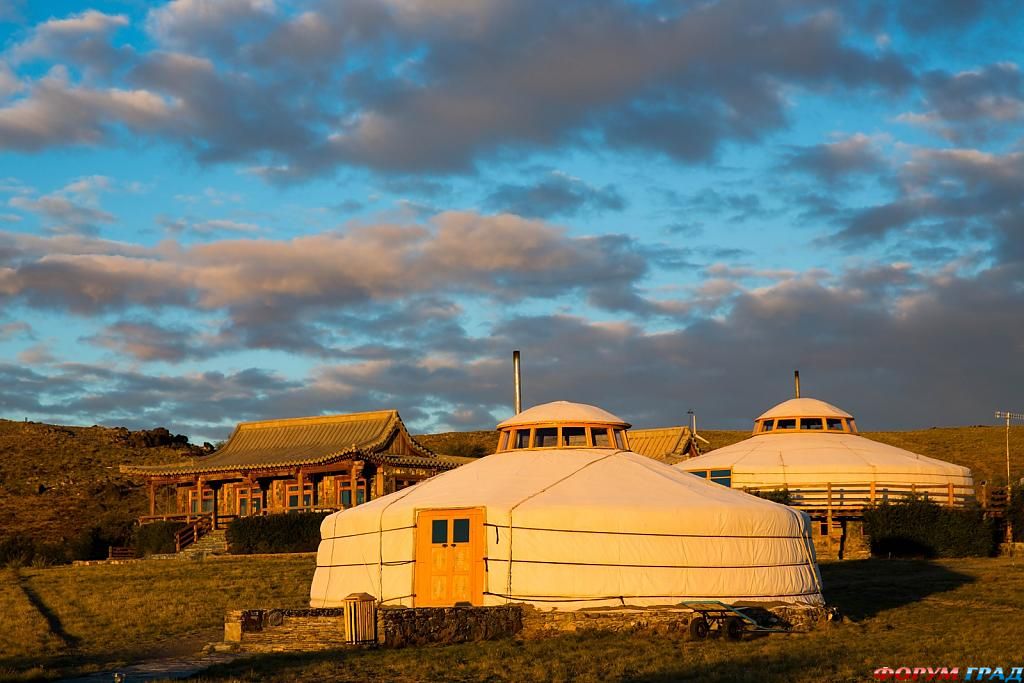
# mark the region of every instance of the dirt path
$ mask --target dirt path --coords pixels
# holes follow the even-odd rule
[[[189,657],[160,659],[143,662],[108,671],[99,672],[82,677],[63,679],[64,683],[96,683],[100,681],[107,683],[115,680],[115,674],[122,674],[125,683],[186,678],[209,667],[234,661],[247,655],[235,653],[213,653],[205,655]]]

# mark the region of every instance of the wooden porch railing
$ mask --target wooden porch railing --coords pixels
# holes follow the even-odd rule
[[[205,534],[212,529],[212,521],[210,517],[204,516],[198,519],[176,533],[175,538],[176,548],[176,552],[180,552],[197,541]]]
[[[902,484],[885,484],[877,482],[857,483],[803,483],[796,485],[781,485],[749,487],[760,492],[787,490],[790,496],[792,507],[817,512],[829,512],[836,514],[858,514],[868,507],[889,502],[895,502],[913,497],[925,498],[941,505],[961,508],[975,500],[974,487],[949,483],[932,485]]]

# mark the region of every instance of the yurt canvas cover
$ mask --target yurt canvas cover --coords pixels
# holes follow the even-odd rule
[[[423,540],[438,513],[477,525],[479,554],[465,558],[476,577],[464,603],[492,605],[518,601],[565,609],[618,605],[665,605],[693,599],[821,604],[821,585],[810,537],[810,519],[801,512],[714,484],[626,450],[592,448],[584,449],[544,449],[501,452],[433,478],[415,486],[325,518],[311,593],[311,607],[337,606],[349,593],[366,592],[391,605],[422,606],[423,575],[432,559]]]

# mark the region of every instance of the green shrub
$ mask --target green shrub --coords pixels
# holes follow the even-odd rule
[[[187,526],[185,522],[159,521],[140,526],[135,532],[133,546],[139,556],[146,556],[154,554],[164,554],[176,552],[176,545],[175,536],[179,531]]]
[[[940,506],[926,499],[916,498],[889,504],[885,504],[866,510],[864,515],[865,531],[870,537],[872,553],[879,556],[918,557],[946,557],[989,556],[994,554],[997,546],[996,529],[991,519],[986,519],[980,509],[959,509]]]
[[[0,566],[10,566],[14,567],[31,566],[39,567],[65,563],[69,562],[68,548],[60,544],[52,544],[41,543],[30,538],[17,536],[0,539]]]
[[[95,525],[86,529],[68,543],[71,560],[97,560],[108,558],[109,546],[128,546],[131,541],[135,522],[134,518],[111,514],[101,517]]]
[[[785,505],[791,505],[793,501],[788,488],[778,489],[765,491],[753,490],[749,490],[743,489],[749,494],[774,502]]]
[[[230,552],[236,554],[307,552],[317,551],[320,540],[320,524],[329,513],[325,512],[299,513],[276,514],[239,518],[228,526],[226,535]]]

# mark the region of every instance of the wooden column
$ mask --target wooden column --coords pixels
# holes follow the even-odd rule
[[[374,494],[376,498],[385,495],[386,466],[382,464],[377,464],[376,473],[374,479]]]
[[[198,479],[197,477],[196,492],[197,501],[196,504],[196,514],[200,517],[203,513],[203,480],[200,476]]]
[[[365,463],[362,461],[353,460],[350,472],[350,476],[352,501],[352,505],[355,506],[358,504],[358,480],[362,473]]]
[[[311,508],[315,508],[319,507],[319,488],[324,477],[321,473],[320,475],[311,475],[310,480],[312,485],[311,502]]]
[[[155,489],[156,487],[154,479],[149,479],[148,485],[149,501],[149,516],[155,516],[156,512],[156,500]]]
[[[255,479],[256,485],[260,492],[261,508],[261,514],[269,514],[268,507],[269,498],[268,497],[268,490],[271,485],[271,480],[257,478]]]
[[[214,530],[218,529],[219,497],[220,490],[224,487],[222,483],[211,483],[211,488],[213,493],[212,528]]]
[[[296,481],[298,489],[298,507],[301,509],[305,507],[303,503],[304,499],[304,487],[305,479],[303,471],[301,469],[296,471]]]

